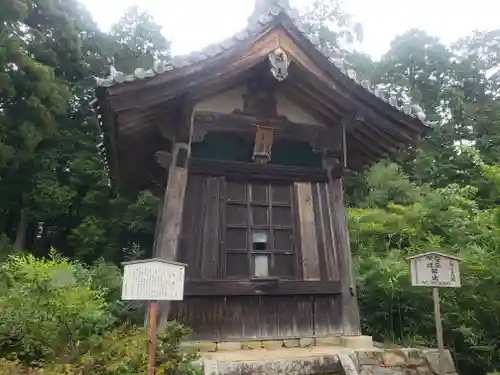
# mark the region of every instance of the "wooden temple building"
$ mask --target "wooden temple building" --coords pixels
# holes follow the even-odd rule
[[[154,248],[154,257],[186,263],[185,300],[161,307],[160,320],[175,319],[190,326],[197,340],[229,341],[238,339],[291,338],[336,335],[360,335],[360,322],[343,195],[342,176],[347,169],[360,170],[417,141],[429,128],[420,106],[404,104],[367,82],[358,82],[353,70],[344,70],[343,65],[324,55],[306,36],[292,17],[287,1],[257,0],[247,28],[228,39],[186,56],[177,56],[168,64],[156,63],[152,69],[138,68],[129,76],[111,67],[109,77],[97,79],[96,100],[92,103],[102,128],[103,142],[100,147],[106,159],[112,184],[125,191],[151,189],[162,197]]]

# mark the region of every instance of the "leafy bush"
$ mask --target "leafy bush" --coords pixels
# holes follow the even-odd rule
[[[114,324],[116,319],[108,310],[108,305],[105,300],[105,290],[94,286],[89,270],[78,264],[59,257],[53,251],[49,259],[40,260],[31,255],[10,256],[6,262],[0,266],[0,353],[33,365],[39,361],[48,361],[58,358],[61,352],[70,347],[76,354],[79,341],[96,333],[100,333]]]
[[[38,259],[31,255],[12,255],[0,267],[0,375],[24,374],[57,375],[138,375],[147,373],[148,355],[148,337],[143,327],[119,323],[124,309],[119,299],[120,273],[116,267],[99,263],[90,268],[60,257],[52,250],[48,259]],[[158,332],[158,343],[157,363],[159,371],[167,374],[177,370],[190,374],[195,374],[197,370],[191,363],[197,356],[180,351],[180,344],[189,332],[185,327],[172,322],[164,332]]]
[[[500,275],[497,268],[500,263],[500,235],[499,214],[496,208],[479,210],[473,199],[475,192],[474,187],[460,187],[452,185],[442,189],[433,189],[395,181],[406,177],[393,174],[393,180],[388,183],[388,193],[384,193],[385,189],[382,180],[376,178],[378,199],[370,202],[366,208],[350,209],[350,226],[353,250],[358,268],[360,304],[363,329],[377,340],[412,346],[436,346],[436,338],[431,291],[427,288],[411,287],[407,256],[431,250],[459,255],[462,259],[461,269],[462,289],[441,290],[443,326],[446,346],[453,350],[462,374],[481,374],[500,368]],[[406,199],[404,204],[395,205],[392,200],[404,201],[398,194]],[[412,192],[398,191],[394,186],[412,190]],[[391,196],[391,200],[383,201],[382,196]]]

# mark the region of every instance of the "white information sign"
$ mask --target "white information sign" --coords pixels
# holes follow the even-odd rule
[[[122,300],[147,300],[151,301],[158,300],[182,300],[184,292],[184,283],[185,265],[180,263],[170,262],[160,259],[150,259],[146,260],[127,262],[123,263],[124,267],[124,272],[122,290]]]
[[[461,285],[459,264],[461,259],[455,257],[435,252],[427,253],[415,256],[409,258],[411,266],[411,278],[413,286],[440,287],[460,287]]]

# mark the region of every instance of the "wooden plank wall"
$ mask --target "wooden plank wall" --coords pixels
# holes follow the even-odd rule
[[[295,192],[299,215],[299,223],[298,228],[300,232],[300,253],[302,272],[304,280],[313,280],[332,281],[339,280],[340,277],[338,257],[338,242],[332,219],[332,205],[327,183],[313,183],[301,182],[295,184],[294,188]]]
[[[196,340],[203,340],[226,341],[241,339],[258,339],[293,338],[343,334],[340,313],[341,308],[339,296],[319,296],[245,296],[223,297],[219,296],[209,297],[187,297],[185,301],[173,303],[170,318],[189,326],[193,331],[191,339]]]
[[[215,340],[219,341],[246,338],[271,338],[319,336],[337,334],[349,334],[349,327],[344,327],[342,318],[343,302],[342,296],[333,293],[324,295],[250,296],[228,296],[186,297],[184,301],[173,303],[170,317],[193,328],[193,340]],[[224,280],[224,255],[221,245],[224,237],[222,232],[223,214],[220,210],[220,197],[224,195],[224,178],[191,175],[187,187],[183,223],[183,231],[180,244],[179,261],[187,263],[186,280]],[[339,259],[338,231],[332,210],[336,209],[327,183],[298,183],[294,183],[294,203],[298,212],[295,223],[295,229],[300,240],[296,242],[300,268],[298,277],[306,282],[311,281],[338,281],[340,277],[341,258]]]
[[[224,279],[224,255],[221,245],[223,238],[222,218],[220,200],[224,186],[224,178],[192,175],[189,179],[187,188],[179,255],[179,261],[188,264],[186,275],[186,280],[217,280]],[[333,202],[327,183],[311,183],[301,182],[294,184],[295,203],[297,207],[298,216],[295,224],[297,236],[300,240],[296,242],[300,269],[298,278],[307,281],[338,281],[340,277],[339,241],[346,236],[340,229],[335,227]]]
[[[179,261],[187,264],[186,273],[186,280],[211,280],[222,279],[222,255],[220,249],[221,231],[220,196],[224,178],[190,175],[186,193],[185,205],[179,255]]]

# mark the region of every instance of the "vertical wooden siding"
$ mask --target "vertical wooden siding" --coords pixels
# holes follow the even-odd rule
[[[317,295],[313,296],[276,296],[188,297],[182,302],[173,303],[170,319],[178,321],[190,327],[193,331],[191,339],[221,341],[242,339],[291,338],[346,334],[341,323],[341,301],[340,296]]]
[[[344,201],[342,179],[332,179],[328,185],[331,202],[332,218],[335,237],[337,238],[336,242],[339,247],[339,251],[340,277],[342,286],[341,307],[342,326],[346,334],[357,335],[361,334],[359,311],[354,274],[347,221],[347,211]]]
[[[221,233],[219,222],[220,218],[220,197],[223,178],[192,175],[188,179],[182,228],[182,235],[179,256],[180,261],[187,264],[186,275],[186,280],[207,280],[222,279],[220,247]]]
[[[193,331],[193,339],[202,340],[226,340],[246,338],[285,338],[329,335],[336,334],[350,334],[349,325],[345,326],[346,320],[343,316],[345,297],[338,295],[290,295],[288,296],[236,296],[186,297],[184,301],[173,303],[170,319],[175,319],[191,327]],[[340,254],[339,236],[345,242],[340,226],[345,225],[340,218],[335,220],[335,211],[346,212],[339,209],[337,197],[326,183],[294,183],[294,202],[297,212],[294,228],[297,232],[297,255],[300,266],[299,277],[306,282],[314,280],[337,281],[340,277],[343,258]],[[187,186],[179,260],[188,264],[186,271],[187,280],[211,280],[224,279],[224,259],[223,246],[224,236],[221,230],[223,219],[220,201],[224,196],[224,179],[220,177],[212,177],[191,175]]]
[[[221,244],[224,239],[221,222],[223,218],[220,201],[223,195],[224,181],[223,177],[211,177],[191,175],[187,186],[179,260],[187,264],[186,275],[187,280],[211,280],[224,279],[224,256]],[[296,209],[298,218],[295,227],[299,247],[296,252],[300,268],[299,277],[306,281],[337,281],[340,277],[339,260],[341,250],[339,242],[345,242],[346,235],[335,224],[335,211],[333,199],[327,183],[295,183],[294,190]]]
[[[298,229],[300,230],[302,270],[304,280],[313,280],[334,281],[339,280],[338,241],[332,218],[333,210],[327,183],[304,183],[295,183],[295,192],[298,205],[299,222]]]

